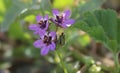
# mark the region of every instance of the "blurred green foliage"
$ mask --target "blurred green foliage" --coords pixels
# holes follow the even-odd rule
[[[54,52],[50,52],[50,54],[44,57],[41,57],[39,53],[40,53],[40,49],[37,49],[33,47],[33,43],[37,38],[39,36],[35,36],[30,30],[29,32],[28,26],[31,24],[36,23],[36,15],[40,14],[41,15],[47,14],[51,16],[52,16],[51,10],[55,8],[58,9],[62,11],[66,9],[70,9],[72,13],[71,18],[74,18],[75,20],[76,21],[74,25],[69,28],[65,30],[59,30],[59,34],[63,31],[64,31],[65,35],[66,44],[63,46],[59,47],[60,55],[64,58],[62,58],[65,62],[65,67],[67,68],[68,72],[69,73],[78,73],[76,72],[81,71],[81,73],[106,73],[105,70],[108,70],[109,73],[112,69],[109,71],[108,67],[103,65],[98,65],[97,66],[96,61],[93,57],[88,54],[89,50],[87,48],[87,55],[81,52],[86,51],[86,47],[88,47],[89,46],[91,42],[91,38],[95,39],[97,42],[101,42],[111,51],[115,53],[117,53],[120,49],[120,29],[119,31],[120,25],[120,18],[117,17],[117,13],[113,10],[107,9],[108,10],[100,8],[104,2],[104,0],[0,0],[0,32],[3,32],[7,37],[7,42],[3,41],[2,45],[4,46],[8,46],[7,48],[3,47],[0,48],[6,52],[7,52],[8,49],[12,51],[12,56],[11,56],[7,58],[3,58],[6,60],[0,60],[0,69],[5,69],[9,67],[19,59],[21,61],[27,60],[27,63],[30,59],[30,65],[32,65],[32,68],[36,70],[42,70],[38,73],[63,73],[63,71],[60,65],[59,64],[60,61],[57,55],[54,55]],[[20,72],[17,68],[14,73],[25,73],[23,69],[21,67]],[[5,53],[1,56],[5,57]],[[55,27],[51,26],[52,30],[53,29]],[[8,67],[5,68],[6,64]],[[36,73],[34,72],[30,71],[32,72],[30,73]],[[27,67],[26,70],[28,70]]]

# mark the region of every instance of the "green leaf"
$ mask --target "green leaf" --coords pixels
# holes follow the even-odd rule
[[[99,26],[99,23],[94,14],[93,14],[89,12],[88,12],[84,14],[84,18],[85,16],[84,20],[86,23],[90,23],[88,24],[90,27],[97,26],[95,27]]]
[[[112,51],[116,52],[117,50],[116,51],[117,47],[117,31],[118,33],[117,28],[117,24],[118,26],[117,21],[117,15],[115,11],[109,9],[107,10],[99,10],[94,12],[96,16],[97,20],[99,20],[99,23],[103,28],[105,32],[105,33],[109,39],[108,42],[108,44],[107,44],[109,47],[110,49],[111,47]]]
[[[12,6],[7,12],[4,20],[2,24],[2,31],[6,31],[9,27],[9,26],[16,18],[19,13],[22,9],[20,9],[16,6]]]
[[[88,12],[84,14],[84,18],[83,22],[85,22],[78,25],[80,26],[77,28],[80,28],[87,32],[89,35],[96,39],[96,41],[99,41],[105,44],[105,46],[106,46],[113,52],[117,52],[119,50],[118,47],[120,48],[119,44],[120,42],[120,37],[119,39],[120,35],[120,28],[119,30],[120,25],[120,21],[117,17],[117,13],[113,10],[108,9],[106,10],[97,10],[93,12]]]
[[[82,30],[86,31],[90,30],[90,27],[89,26],[86,22],[82,21],[78,21],[80,22],[76,22],[73,26],[73,27],[78,28]]]
[[[96,27],[94,27],[94,26],[90,28],[92,29],[86,32],[90,34],[90,36],[91,36],[95,39],[100,42],[107,43],[107,41],[108,39],[103,30],[100,26]]]
[[[25,3],[24,1],[14,0],[12,2],[12,4],[7,10],[3,21],[1,27],[3,28],[0,30],[4,31],[8,30],[11,23],[12,24],[18,16],[30,7],[30,2]],[[7,3],[7,2],[6,1],[6,3]]]
[[[109,38],[110,40],[114,40],[112,39],[116,40],[117,38],[116,39],[117,35],[117,15],[115,11],[111,10],[107,9],[109,10],[99,10],[94,12],[98,21],[99,21],[99,23],[103,28],[106,34]]]
[[[106,35],[105,34],[104,30],[103,29],[100,25],[99,22],[96,17],[93,13],[88,12],[84,14],[85,19],[84,17],[84,23],[80,23],[79,25],[79,29],[80,28],[85,31],[91,36],[95,38],[93,39],[97,39],[97,41],[103,42],[107,42],[108,39]],[[101,37],[101,35],[102,35],[102,36]]]
[[[12,24],[15,20],[17,17],[21,12],[24,8],[24,5],[20,3],[13,3],[13,5],[5,12],[7,12],[5,16],[4,20],[1,26],[3,28],[0,30],[5,31],[9,28],[10,24]]]

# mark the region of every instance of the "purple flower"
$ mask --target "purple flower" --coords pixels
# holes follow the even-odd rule
[[[55,8],[52,12],[54,16],[54,18],[50,18],[52,19],[50,20],[56,24],[61,27],[66,28],[70,26],[74,23],[74,20],[73,19],[69,19],[69,18],[71,14],[70,10],[66,10],[62,13],[58,13],[60,12],[56,9]]]
[[[47,54],[48,54],[49,51],[51,50],[51,51],[55,50],[56,46],[55,39],[56,41],[56,37],[57,37],[55,32],[53,31],[52,31],[48,33],[43,34],[45,35],[40,36],[40,39],[34,42],[34,46],[37,48],[41,48],[41,55],[43,55],[43,56]]]
[[[48,29],[49,25],[48,19],[49,19],[48,15],[45,15],[45,17],[43,17],[39,15],[37,15],[36,18],[37,24],[33,24],[29,26],[29,29],[34,31],[34,34],[39,34],[40,36],[44,34],[44,32]]]

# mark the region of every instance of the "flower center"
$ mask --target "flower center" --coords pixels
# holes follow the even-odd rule
[[[46,27],[47,20],[44,21],[42,20],[38,23],[40,28],[43,29]]]
[[[59,23],[62,23],[63,21],[63,16],[56,16],[56,20],[55,21]]]
[[[50,36],[46,36],[45,34],[43,42],[44,43],[47,45],[51,44],[52,42],[52,37]]]

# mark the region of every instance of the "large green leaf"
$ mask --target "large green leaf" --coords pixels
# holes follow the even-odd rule
[[[117,35],[117,13],[116,15],[115,11],[111,10],[98,10],[94,12],[98,21],[99,21],[99,23],[103,28],[106,34],[109,38],[111,40],[116,40],[117,38],[116,39]]]
[[[23,9],[25,9],[24,5],[16,0],[15,3],[13,0],[13,4],[6,12],[6,14],[3,22],[1,28],[2,26],[2,31],[6,31],[9,27],[11,23],[13,23],[14,20],[15,22],[16,17],[20,14]]]
[[[89,12],[85,13],[83,17],[84,17],[84,23],[80,23],[79,25],[79,29],[80,28],[87,32],[87,33],[98,41],[103,42],[112,52],[116,52],[120,49],[118,49],[119,45],[117,44],[120,44],[120,37],[119,39],[120,33],[119,35],[120,31],[119,27],[120,25],[120,21],[117,17],[117,13],[113,10],[108,9],[106,10],[97,10],[93,12]]]
[[[2,31],[6,31],[9,27],[10,24],[15,20],[19,13],[22,9],[17,7],[18,6],[12,6],[8,11],[6,14],[5,18],[2,24]]]
[[[84,17],[84,21],[76,23],[75,26],[75,27],[79,28],[88,33],[90,34],[88,35],[92,35],[91,36],[95,38],[93,39],[97,39],[95,40],[102,42],[107,43],[108,38],[105,34],[104,30],[103,29],[100,25],[99,22],[94,14],[90,12],[86,12],[88,13],[85,13]],[[101,35],[102,35],[102,36],[101,37]]]

